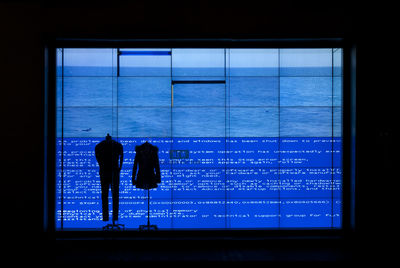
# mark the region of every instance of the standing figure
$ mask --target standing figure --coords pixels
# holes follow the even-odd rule
[[[123,159],[123,146],[119,142],[112,140],[112,137],[107,133],[106,139],[97,144],[95,148],[95,153],[97,161],[100,167],[99,171],[100,177],[101,187],[102,203],[103,221],[108,221],[109,219],[108,201],[109,189],[111,187],[113,206],[113,223],[118,220],[119,202],[119,191],[120,175],[120,171],[122,167]]]

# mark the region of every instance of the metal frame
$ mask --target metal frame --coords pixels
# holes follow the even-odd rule
[[[167,39],[153,38],[119,39],[52,38],[48,38],[45,44],[45,111],[44,162],[45,166],[44,179],[44,230],[50,237],[57,238],[109,237],[132,238],[195,238],[202,239],[206,237],[213,238],[283,238],[292,237],[315,238],[327,237],[332,238],[341,238],[353,235],[355,228],[355,181],[356,171],[355,125],[356,115],[355,111],[356,79],[355,67],[356,59],[356,46],[354,40],[342,38],[286,38],[282,39],[254,38],[238,38],[208,38],[187,38]],[[252,230],[160,230],[156,232],[141,232],[135,231],[113,232],[104,232],[100,230],[92,231],[85,230],[81,231],[55,231],[55,188],[56,100],[56,48],[66,48],[120,48],[124,47],[135,48],[172,48],[266,48],[327,48],[338,47],[343,48],[343,111],[342,131],[343,135],[343,153],[342,158],[343,164],[342,229],[316,229]]]

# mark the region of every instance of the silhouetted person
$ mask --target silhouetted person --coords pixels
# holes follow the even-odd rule
[[[123,159],[123,146],[119,142],[112,140],[111,136],[107,133],[106,139],[97,144],[95,148],[95,153],[97,161],[100,167],[99,171],[100,177],[101,187],[102,203],[103,221],[109,221],[109,216],[108,203],[109,189],[111,185],[111,187],[113,206],[113,222],[118,220],[119,200],[119,191],[120,175],[120,171],[122,167]]]
[[[158,147],[154,146],[146,141],[146,142],[139,146],[136,146],[135,149],[136,153],[133,168],[132,177],[132,181],[133,185],[136,185],[136,188],[145,189],[151,189],[157,187],[157,183],[161,182],[160,170],[158,154]],[[139,172],[136,171],[139,164]]]

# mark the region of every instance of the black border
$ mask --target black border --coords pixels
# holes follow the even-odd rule
[[[45,157],[44,165],[45,169],[44,180],[44,232],[52,239],[70,239],[74,240],[89,239],[194,239],[202,240],[207,239],[229,240],[234,239],[278,239],[299,238],[306,239],[325,238],[334,239],[350,237],[354,236],[356,215],[355,188],[356,163],[355,154],[355,98],[356,72],[355,68],[356,54],[356,45],[353,40],[341,37],[325,38],[251,38],[244,37],[226,38],[131,38],[127,39],[89,38],[58,38],[50,37],[45,40],[45,106],[44,153]],[[96,231],[55,231],[55,184],[56,96],[56,48],[121,48],[125,47],[134,48],[168,48],[172,47],[181,48],[306,48],[329,48],[336,47],[343,48],[343,92],[342,96],[343,104],[343,119],[342,123],[343,129],[343,153],[342,158],[343,164],[342,229],[304,229],[256,230],[160,230],[155,232],[127,231],[120,232],[95,230]]]

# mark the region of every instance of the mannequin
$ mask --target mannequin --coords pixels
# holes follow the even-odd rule
[[[143,189],[147,190],[148,198],[148,206],[147,225],[140,225],[139,228],[141,230],[156,230],[158,229],[156,225],[150,225],[150,189],[158,188],[157,184],[161,182],[160,170],[159,163],[158,152],[158,148],[154,146],[147,141],[150,139],[146,139],[146,142],[139,146],[136,146],[135,149],[136,153],[133,167],[132,178],[132,183],[136,188]],[[137,173],[138,166],[139,168]]]
[[[101,186],[103,221],[109,221],[108,200],[109,190],[111,186],[113,210],[112,224],[108,224],[102,228],[103,230],[116,229],[120,229],[121,224],[117,224],[119,208],[119,191],[120,175],[120,171],[122,167],[123,159],[123,147],[119,142],[112,140],[112,137],[108,133],[104,140],[97,144],[95,148],[96,159],[99,165],[99,170]]]

